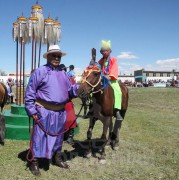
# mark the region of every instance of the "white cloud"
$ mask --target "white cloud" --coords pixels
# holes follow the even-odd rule
[[[177,71],[179,71],[179,58],[175,58],[171,59],[158,60],[153,64],[148,64],[141,66],[143,65],[127,62],[121,62],[119,65],[119,71],[121,75],[125,74],[130,75],[128,74],[133,74],[135,70],[146,69],[144,70],[159,71],[172,71],[174,69]]]
[[[133,74],[134,74],[134,71],[137,70],[144,68],[141,66],[141,65],[133,63],[120,63],[119,66],[119,74],[123,75],[124,74],[128,75]]]
[[[125,66],[135,66],[136,64],[135,63],[125,62],[121,62],[118,64]]]
[[[127,75],[134,74],[134,71],[142,69],[154,71],[172,71],[174,68],[177,71],[179,71],[179,58],[176,58],[172,59],[158,60],[153,64],[147,64],[145,65],[132,62],[134,63],[132,63],[128,61],[123,62],[119,62],[119,74],[121,75],[125,74]],[[79,68],[75,68],[75,73],[81,75],[84,69]]]
[[[121,52],[121,54],[116,57],[119,59],[128,59],[126,60],[133,59],[137,59],[138,57],[134,55],[130,52]]]
[[[156,62],[157,65],[162,69],[170,70],[179,68],[179,58],[174,58],[172,59],[158,60]]]

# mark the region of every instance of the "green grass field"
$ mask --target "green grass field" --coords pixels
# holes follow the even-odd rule
[[[60,179],[76,179],[80,180],[84,179],[103,180],[136,180],[153,180],[157,179],[168,180],[175,180],[179,179],[179,96],[179,89],[175,88],[129,88],[129,105],[124,122],[123,123],[120,135],[120,149],[117,151],[113,151],[110,147],[106,151],[106,156],[107,162],[103,165],[99,165],[97,157],[92,157],[89,159],[83,158],[83,151],[78,147],[72,147],[64,142],[63,150],[68,156],[68,162],[71,168],[68,170],[61,169],[56,166],[50,164],[50,167],[48,171],[41,169],[42,177],[37,178],[32,175],[26,166],[26,162],[19,158],[18,157],[19,154],[28,149],[29,145],[29,141],[6,140],[4,146],[0,146],[0,179],[5,180],[18,179],[16,180],[35,179],[51,180]],[[75,137],[75,141],[84,141],[86,138],[86,133],[88,125],[88,119],[80,119],[80,132]],[[102,130],[102,124],[98,121],[94,129],[93,138],[97,138],[100,137]],[[79,111],[81,102],[78,98],[74,100],[76,113]]]

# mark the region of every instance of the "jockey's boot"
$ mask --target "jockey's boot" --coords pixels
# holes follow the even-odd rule
[[[123,120],[123,118],[120,113],[120,110],[117,110],[116,115],[116,120],[124,121]]]
[[[56,165],[62,168],[69,169],[70,166],[65,162],[63,161],[61,157],[61,153],[59,152],[57,152],[55,156],[55,161]]]
[[[69,130],[69,135],[67,141],[68,144],[73,145],[74,143],[73,137],[74,135],[74,129],[73,128]]]
[[[32,159],[32,161],[29,168],[32,174],[36,176],[40,176],[41,174],[39,168],[38,158],[37,160],[35,157],[33,161]]]

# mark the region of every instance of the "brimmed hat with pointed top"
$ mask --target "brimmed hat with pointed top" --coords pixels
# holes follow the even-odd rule
[[[101,43],[101,50],[104,50],[111,49],[111,41],[109,39],[108,41],[102,40]]]
[[[43,56],[46,60],[48,55],[49,54],[54,53],[61,54],[59,55],[63,56],[67,54],[61,51],[59,46],[57,45],[50,45],[48,50]]]

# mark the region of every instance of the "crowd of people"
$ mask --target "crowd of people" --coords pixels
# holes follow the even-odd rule
[[[15,80],[9,77],[6,82],[2,79],[0,79],[1,84],[2,83],[6,86],[8,94],[8,102],[6,103],[9,103],[14,104],[16,101],[16,97],[14,92],[13,91],[13,87],[15,84]]]
[[[176,80],[173,79],[165,81],[161,79],[153,79],[155,80],[150,80],[146,81],[146,80],[142,82],[135,82],[137,81],[133,82],[128,80],[123,81],[125,82],[123,83],[127,86],[134,87],[148,87],[153,86],[158,83],[161,84],[166,85],[166,87],[179,87],[179,80],[176,79]]]
[[[20,84],[23,85],[23,80],[20,81],[20,79],[17,84],[17,80],[13,78],[9,77],[7,80],[1,79],[0,80],[1,83],[6,84],[10,81],[14,84],[12,85],[16,85],[14,86],[18,85],[19,87]]]

